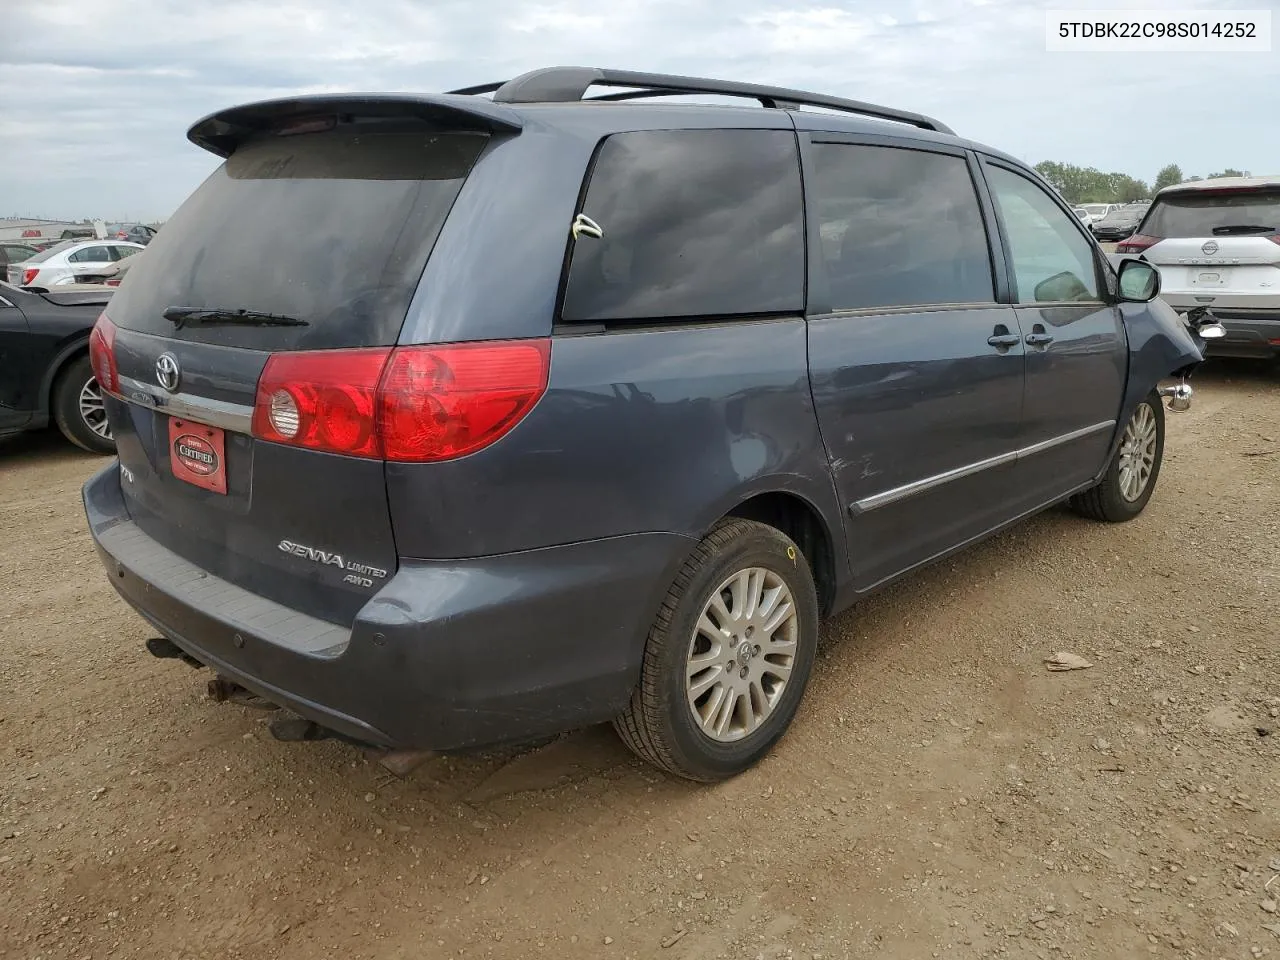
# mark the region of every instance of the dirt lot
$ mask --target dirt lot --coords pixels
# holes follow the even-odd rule
[[[1132,524],[1107,528],[1056,510],[891,590],[827,625],[827,642],[795,729],[761,768],[715,789],[669,781],[631,758],[606,729],[585,731],[528,754],[435,759],[401,782],[341,744],[283,745],[270,740],[260,713],[203,699],[204,672],[150,658],[141,645],[150,632],[117,600],[91,553],[77,487],[98,464],[48,436],[0,444],[0,526],[7,542],[0,573],[0,958],[161,958],[712,957],[1043,958],[1280,958],[1280,647],[1280,379],[1248,366],[1205,369],[1193,412],[1171,417],[1165,472],[1147,514]],[[1083,672],[1048,673],[1041,660],[1064,649],[1096,664]]]

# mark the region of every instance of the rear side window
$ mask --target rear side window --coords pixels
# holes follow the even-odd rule
[[[396,340],[430,251],[465,179],[488,138],[471,133],[373,129],[357,123],[330,131],[289,136],[269,136],[243,145],[197,189],[147,247],[147,255],[131,272],[131,281],[114,296],[108,312],[122,328],[177,338],[267,350],[319,349],[390,345]],[[305,320],[306,326],[174,326],[162,316],[168,306],[252,311]]]
[[[1266,191],[1213,192],[1209,191],[1167,194],[1156,200],[1140,230],[1143,235],[1160,238],[1207,238],[1235,233],[1246,234],[1280,233],[1280,188]]]
[[[608,321],[801,312],[804,305],[804,251],[803,206],[798,153],[794,132],[766,130],[680,130],[615,134],[604,141],[594,162],[582,212],[602,228],[601,239],[583,236],[574,241],[562,313],[567,321]]]
[[[92,246],[83,248],[72,253],[68,257],[68,261],[76,263],[104,263],[112,260],[109,247],[103,246]]]
[[[814,182],[810,194],[820,222],[823,255],[829,279],[832,308],[836,310],[994,301],[992,269],[985,230],[973,181],[966,161],[960,157],[900,148],[829,143],[814,143]]]

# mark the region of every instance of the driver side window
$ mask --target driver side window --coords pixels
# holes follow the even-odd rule
[[[986,176],[1004,227],[1014,272],[1016,302],[1022,304],[1073,301],[1095,301],[1100,299],[1093,247],[1080,232],[1072,220],[1039,185],[1024,177],[999,167],[986,166]]]

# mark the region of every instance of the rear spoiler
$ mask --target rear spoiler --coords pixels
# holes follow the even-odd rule
[[[257,102],[220,111],[201,119],[189,129],[187,136],[192,143],[220,157],[229,157],[239,144],[254,134],[275,128],[284,123],[340,114],[362,117],[413,117],[461,129],[501,133],[519,133],[523,126],[522,118],[513,109],[479,97],[454,95],[324,94]]]

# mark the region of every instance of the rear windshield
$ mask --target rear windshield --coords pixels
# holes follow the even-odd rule
[[[55,244],[36,254],[27,261],[29,263],[38,263],[47,261],[49,258],[83,243],[83,240],[67,240]]]
[[[1194,238],[1214,236],[1214,228],[1238,226],[1270,227],[1280,232],[1280,190],[1223,193],[1196,192],[1178,193],[1162,197],[1153,204],[1140,232],[1144,235],[1163,238]]]
[[[394,344],[430,250],[467,175],[487,139],[480,133],[369,130],[355,126],[318,133],[268,137],[243,145],[195,191],[155,237],[110,306],[110,317],[123,328],[176,338],[270,350],[338,348]],[[300,326],[186,325],[179,329],[162,316],[168,307],[251,311],[306,321]]]

